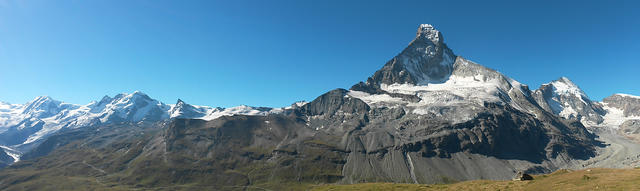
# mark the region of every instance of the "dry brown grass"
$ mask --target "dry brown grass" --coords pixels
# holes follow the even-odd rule
[[[506,181],[478,180],[461,182],[453,184],[441,184],[431,185],[409,184],[379,183],[370,183],[347,185],[324,185],[311,187],[311,190],[413,190],[509,190],[605,190],[640,190],[640,169],[590,169],[577,171],[561,170],[550,174],[533,176],[535,179],[531,181]]]

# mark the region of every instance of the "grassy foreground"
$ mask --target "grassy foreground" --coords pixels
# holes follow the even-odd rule
[[[413,184],[375,183],[368,183],[348,185],[320,185],[311,187],[311,190],[333,190],[337,191],[344,190],[640,190],[640,169],[589,169],[587,170],[579,170],[575,171],[565,170],[561,170],[550,174],[534,176],[534,180],[530,181],[504,181],[482,180],[467,181],[451,184],[437,184],[433,185]]]
[[[233,186],[223,187],[201,186],[193,184],[188,184],[153,187],[133,187],[111,182],[105,182],[101,178],[87,177],[53,176],[34,172],[32,176],[27,176],[31,181],[11,186],[5,190],[121,190],[257,190],[301,190],[324,191],[358,190],[371,191],[379,190],[388,191],[443,190],[502,190],[534,190],[538,191],[563,190],[640,190],[640,169],[589,169],[576,171],[564,170],[544,175],[536,175],[532,181],[509,181],[481,180],[467,181],[450,184],[410,184],[388,183],[369,183],[346,185],[327,184],[323,185],[314,185],[290,183],[270,184],[261,184],[249,186]],[[0,181],[6,181],[1,178]]]

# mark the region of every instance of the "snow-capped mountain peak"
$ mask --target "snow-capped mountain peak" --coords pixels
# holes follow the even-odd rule
[[[554,90],[554,92],[558,94],[571,96],[571,95],[579,98],[584,101],[583,98],[588,99],[585,93],[574,83],[569,79],[566,77],[562,77],[557,80],[553,81],[549,84],[553,86]]]
[[[60,111],[62,102],[55,100],[48,96],[38,96],[32,101],[31,101],[24,105],[24,109],[22,110],[22,114],[28,115],[41,118],[49,117],[54,115]]]
[[[100,119],[103,123],[108,120],[115,119],[126,121],[140,121],[145,119],[150,120],[159,120],[168,119],[169,115],[165,112],[171,107],[167,105],[149,97],[148,95],[138,91],[136,91],[130,94],[117,94],[110,103],[106,104],[102,112],[106,112],[108,115]]]
[[[594,124],[601,123],[603,120],[602,115],[604,115],[605,111],[600,104],[591,101],[585,93],[574,83],[566,77],[560,77],[560,78],[549,83],[542,84],[540,88],[535,91],[535,97],[537,102],[543,109],[567,119],[575,119],[587,123]]]

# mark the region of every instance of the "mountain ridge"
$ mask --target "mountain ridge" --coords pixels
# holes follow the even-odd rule
[[[24,104],[12,104],[4,102],[0,105],[0,145],[25,152],[29,151],[43,139],[52,134],[62,129],[70,129],[109,123],[130,122],[151,121],[149,122],[168,120],[174,118],[198,118],[210,120],[221,116],[241,114],[252,115],[265,115],[272,112],[281,112],[284,108],[274,108],[242,106],[226,108],[190,105],[179,99],[176,104],[165,104],[139,91],[128,94],[124,93],[117,94],[113,97],[105,96],[99,101],[93,101],[85,105],[72,104],[56,100],[48,96],[40,96]]]

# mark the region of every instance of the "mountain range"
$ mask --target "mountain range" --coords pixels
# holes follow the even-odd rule
[[[228,189],[263,187],[283,189],[302,184],[378,182],[435,183],[477,179],[511,179],[517,172],[546,173],[562,168],[577,169],[592,167],[635,167],[640,161],[640,97],[626,94],[615,94],[599,102],[591,100],[579,87],[564,76],[533,90],[514,79],[455,54],[445,43],[443,35],[431,25],[422,24],[408,46],[365,81],[357,83],[347,90],[339,88],[321,95],[311,102],[297,102],[288,107],[274,108],[243,106],[228,108],[189,105],[181,100],[174,104],[164,104],[140,92],[120,94],[83,105],[68,104],[43,96],[25,104],[0,103],[0,144],[5,152],[0,152],[0,166],[11,165],[0,172],[0,189],[54,189],[59,187],[39,184],[59,178],[53,174],[62,170],[65,177],[91,177],[93,180],[75,179],[72,186],[83,183],[100,187],[119,188],[143,187],[147,188],[210,187]]]
[[[221,116],[230,115],[263,115],[282,112],[283,108],[274,108],[241,106],[230,108],[199,106],[190,105],[179,99],[176,104],[165,104],[156,100],[141,92],[137,91],[130,94],[121,93],[113,97],[105,96],[99,101],[94,101],[86,105],[81,105],[65,103],[46,96],[40,96],[25,104],[11,104],[0,101],[0,145],[17,161],[19,156],[33,148],[50,135],[63,129],[71,129],[112,123],[133,122],[154,122],[167,120],[175,118],[185,118],[211,120]]]

